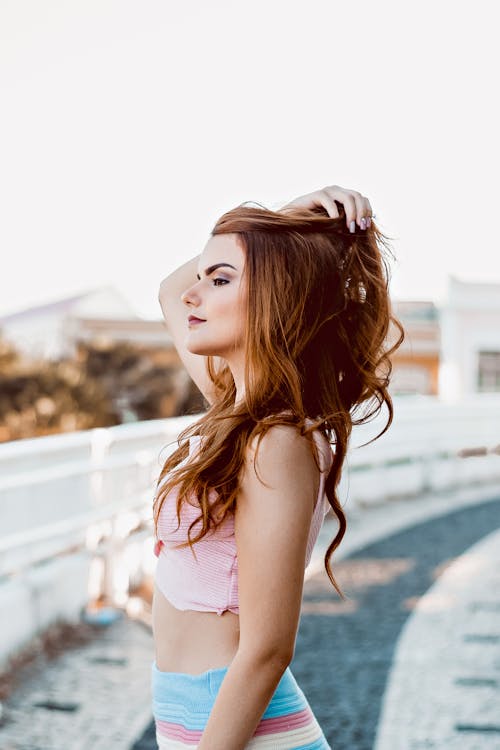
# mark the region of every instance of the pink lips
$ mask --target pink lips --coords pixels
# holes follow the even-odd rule
[[[188,318],[188,326],[197,325],[206,321],[195,316],[190,315]]]

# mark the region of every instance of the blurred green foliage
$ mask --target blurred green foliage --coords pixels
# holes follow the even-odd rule
[[[73,357],[56,360],[30,358],[18,351],[12,343],[0,337],[0,441],[6,441],[113,425],[131,421],[155,419],[202,411],[204,407],[202,396],[188,377],[174,349],[145,347],[125,342],[78,342]]]

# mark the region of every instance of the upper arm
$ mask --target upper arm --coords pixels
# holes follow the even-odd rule
[[[255,471],[253,458],[255,443],[248,448],[235,509],[235,536],[237,545],[240,631],[239,649],[283,657],[288,661],[292,658],[300,615],[304,578],[306,551],[314,503],[319,484],[319,472],[308,441],[294,428],[287,426],[273,426],[263,438],[258,452]]]
[[[166,325],[178,354],[188,373],[210,405],[214,400],[213,384],[208,374],[207,357],[189,352],[186,347],[185,342],[188,329],[187,319],[189,312],[178,296],[169,291],[168,277],[161,282],[158,297]],[[219,358],[215,357],[216,363]]]

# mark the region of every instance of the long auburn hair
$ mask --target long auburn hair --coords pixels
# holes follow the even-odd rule
[[[196,497],[201,513],[189,527],[187,541],[177,547],[191,547],[234,512],[247,444],[257,436],[257,451],[264,434],[275,424],[293,424],[311,441],[312,430],[319,429],[335,447],[333,463],[325,485],[327,497],[340,526],[324,557],[325,570],[336,591],[345,598],[332,573],[330,559],[346,532],[346,518],[336,493],[353,425],[364,423],[378,414],[385,402],[389,415],[385,427],[371,442],[384,434],[393,420],[393,404],[388,389],[392,367],[390,356],[404,340],[403,326],[392,314],[387,256],[392,255],[387,239],[374,223],[366,230],[347,231],[344,208],[338,202],[339,218],[330,218],[323,209],[289,208],[280,212],[243,204],[225,213],[216,223],[211,235],[235,233],[247,257],[242,281],[247,285],[248,299],[245,338],[245,398],[235,406],[236,389],[230,369],[224,361],[217,369],[214,357],[207,357],[208,371],[217,397],[206,413],[179,434],[176,448],[165,462],[158,479],[154,510],[155,535],[161,508],[169,491],[177,490],[177,516],[180,526],[180,508],[191,497]],[[196,434],[203,438],[202,450],[185,462],[189,452],[189,438]],[[391,346],[388,334],[392,323],[400,334]],[[201,521],[202,526],[197,535],[191,539],[191,528]],[[314,422],[306,426],[307,416]]]

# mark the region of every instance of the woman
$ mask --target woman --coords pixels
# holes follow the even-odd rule
[[[336,492],[352,426],[377,413],[385,401],[392,422],[392,402],[387,390],[391,368],[389,356],[402,341],[402,329],[391,313],[383,236],[371,221],[371,204],[360,193],[332,186],[296,199],[279,211],[242,205],[221,216],[201,254],[162,281],[159,297],[166,323],[182,361],[209,404],[208,411],[179,435],[178,447],[167,460],[160,475],[154,507],[157,563],[153,610],[155,657],[152,667],[153,710],[159,749],[239,750],[243,748],[321,749],[330,747],[289,667],[294,651],[306,567],[326,512],[332,508],[340,527],[325,556],[325,568],[335,589],[343,597],[328,561],[345,533],[346,520]],[[386,340],[391,320],[401,332],[398,342],[390,349]],[[375,405],[354,421],[357,406]]]

